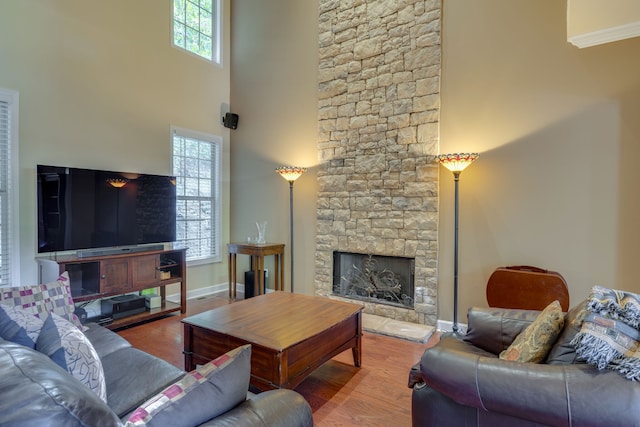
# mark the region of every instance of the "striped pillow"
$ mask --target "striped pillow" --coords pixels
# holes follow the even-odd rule
[[[147,401],[132,413],[125,426],[162,426],[183,427],[199,425],[231,409],[246,399],[249,384],[250,372],[251,345],[243,345],[215,359],[187,374],[180,380]]]

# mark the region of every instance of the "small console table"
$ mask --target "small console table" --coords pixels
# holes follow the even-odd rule
[[[237,279],[236,272],[236,260],[237,254],[251,255],[251,268],[254,273],[254,295],[259,295],[264,288],[264,256],[274,255],[276,257],[275,262],[274,286],[275,290],[283,290],[284,286],[284,244],[274,243],[265,243],[261,244],[255,243],[229,243],[227,246],[229,259],[228,266],[229,288],[229,298],[235,300],[236,298],[236,283]]]

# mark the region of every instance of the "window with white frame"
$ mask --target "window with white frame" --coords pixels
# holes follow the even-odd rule
[[[18,96],[17,92],[0,89],[0,286],[10,286],[19,282],[19,251],[17,233],[18,227],[17,204],[17,182],[16,175],[17,171],[18,115]]]
[[[215,63],[220,63],[220,0],[173,0],[173,44],[178,47]]]
[[[173,173],[176,177],[177,195],[177,217],[176,230],[178,247],[187,247],[187,261],[220,261],[220,225],[221,213],[220,190],[222,138],[183,129],[173,128]]]

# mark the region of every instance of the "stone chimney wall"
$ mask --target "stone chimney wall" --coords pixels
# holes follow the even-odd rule
[[[441,49],[440,42],[441,9],[440,0],[319,0],[319,152],[316,265],[315,291],[319,295],[332,297],[332,251],[340,251],[415,258],[415,309],[406,309],[366,303],[365,312],[417,323],[435,325],[437,318],[438,166],[434,156],[438,153],[439,131]]]

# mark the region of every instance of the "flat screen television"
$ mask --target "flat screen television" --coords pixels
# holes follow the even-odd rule
[[[176,238],[176,194],[175,177],[169,176],[96,170],[46,165],[37,165],[37,193],[38,253],[87,249],[126,247],[149,244],[173,242]]]

